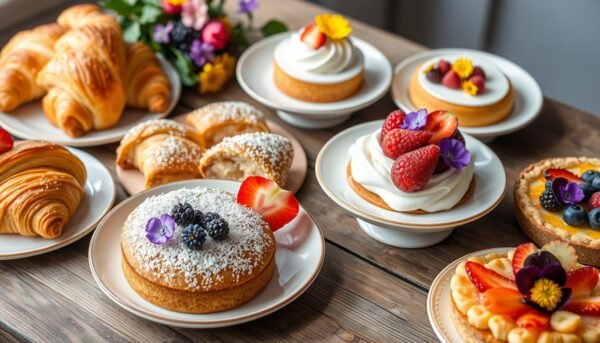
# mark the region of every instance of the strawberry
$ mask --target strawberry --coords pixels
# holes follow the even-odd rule
[[[592,194],[588,202],[588,206],[590,211],[593,209],[598,208],[600,208],[600,192],[596,192]]]
[[[444,75],[451,69],[451,65],[448,61],[444,60],[440,60],[438,63],[438,64],[437,68],[442,75]]]
[[[424,188],[431,177],[434,171],[440,151],[439,147],[435,145],[428,145],[402,155],[396,160],[392,167],[391,174],[392,181],[396,187],[405,192],[414,192]]]
[[[515,276],[519,270],[524,266],[525,259],[530,255],[534,253],[538,250],[536,246],[532,243],[526,243],[518,246],[514,254],[512,261],[512,269]]]
[[[550,321],[550,315],[536,311],[532,311],[519,317],[516,322],[517,326],[523,328],[529,329],[533,329],[537,331],[542,331],[549,327]]]
[[[14,143],[12,138],[8,132],[1,128],[0,129],[0,153],[3,153],[12,149],[14,144]]]
[[[452,71],[448,71],[443,77],[442,80],[442,84],[447,87],[450,88],[455,89],[459,89],[461,86],[461,81],[460,77],[456,72],[451,70]]]
[[[598,282],[599,277],[599,273],[597,269],[592,267],[584,267],[568,272],[567,277],[566,287],[571,288],[572,296],[573,298],[590,296],[592,292],[595,288]]]
[[[476,262],[468,261],[465,266],[468,277],[481,293],[493,288],[505,288],[513,290],[517,290],[515,282]]]
[[[379,139],[381,142],[387,134],[390,131],[401,127],[407,114],[400,110],[395,110],[390,113],[386,118],[382,126]]]
[[[384,155],[395,160],[401,155],[426,145],[432,134],[426,131],[416,131],[401,129],[393,129],[387,133],[381,144]]]
[[[573,312],[582,315],[587,315],[596,316],[600,315],[600,296],[593,297],[583,298],[577,299],[573,299],[562,308],[564,310]]]
[[[258,176],[250,176],[244,180],[239,189],[237,197],[237,202],[242,205],[252,208],[258,212],[269,225],[272,231],[276,231],[295,218],[299,211],[299,203],[291,192],[279,188],[276,183],[269,179]]]
[[[531,311],[531,308],[523,302],[523,295],[517,290],[506,288],[491,288],[483,293],[483,306],[490,312],[501,315],[507,315],[514,318],[525,314]]]
[[[477,93],[475,94],[481,94],[485,89],[485,80],[481,76],[475,75],[476,76],[472,76],[468,79],[477,87]]]
[[[454,115],[449,112],[443,110],[439,110],[433,112],[428,115],[426,124],[424,130],[432,133],[432,137],[429,143],[437,145],[443,138],[451,138],[456,134],[458,126],[458,119]]]
[[[470,76],[472,77],[475,76],[479,76],[483,78],[483,80],[486,80],[486,76],[485,73],[481,67],[477,66],[475,66]]]
[[[565,169],[547,169],[544,174],[546,179],[551,181],[557,178],[562,178],[560,177],[567,179],[567,181],[571,182],[575,182],[579,184],[583,182],[583,181],[580,177],[569,171]]]
[[[318,26],[314,23],[312,23],[303,28],[300,38],[301,41],[307,44],[311,47],[316,50],[323,46],[326,42],[327,36],[319,30]]]

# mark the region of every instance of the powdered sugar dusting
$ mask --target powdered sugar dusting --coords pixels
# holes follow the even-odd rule
[[[225,101],[221,102],[212,103],[198,109],[191,114],[198,114],[214,118],[218,121],[221,122],[229,120],[242,120],[253,123],[264,121],[264,116],[262,112],[249,104],[237,101]]]
[[[165,129],[169,130],[170,134],[175,135],[183,135],[191,129],[187,126],[169,119],[155,119],[151,120],[145,121],[135,126],[129,130],[123,138],[121,142],[126,142],[135,139],[139,135],[145,130],[150,127],[158,129]]]
[[[146,161],[150,161],[160,167],[167,167],[175,165],[182,165],[191,163],[196,164],[201,156],[201,150],[198,145],[190,141],[185,138],[173,136],[169,136],[157,146],[154,146],[150,149],[148,149],[148,155],[144,156]]]
[[[257,212],[237,204],[233,195],[224,191],[198,187],[196,188],[185,188],[148,198],[133,211],[126,220],[121,237],[134,259],[139,262],[143,272],[150,273],[153,277],[164,280],[168,285],[172,285],[175,278],[183,276],[190,289],[196,289],[210,287],[214,280],[219,280],[219,273],[230,270],[236,279],[253,271],[267,252],[267,248],[274,243],[262,229],[266,224]],[[178,226],[172,239],[164,245],[155,245],[146,238],[145,227],[148,220],[153,217],[157,217],[164,213],[170,213],[173,206],[180,202],[188,202],[195,208],[205,212],[216,212],[228,221],[230,230],[227,240],[217,242],[208,238],[200,251],[188,249],[182,241],[181,233],[183,229]]]

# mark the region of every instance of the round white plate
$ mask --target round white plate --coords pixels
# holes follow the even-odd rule
[[[221,189],[236,193],[239,187],[239,182],[220,180],[189,180],[166,185],[142,192],[129,198],[114,208],[100,223],[91,240],[89,250],[89,259],[91,271],[100,289],[112,300],[127,311],[146,319],[166,325],[193,328],[208,328],[229,326],[260,318],[285,306],[302,294],[314,281],[320,270],[324,259],[325,247],[323,234],[314,220],[302,207],[297,218],[274,234],[277,242],[276,257],[276,269],[271,281],[257,297],[240,307],[227,311],[209,314],[193,314],[170,311],[152,304],[142,298],[130,287],[123,274],[121,264],[120,235],[122,226],[128,215],[132,211],[148,197],[186,187],[195,187],[200,186]]]
[[[254,44],[243,53],[239,60],[237,67],[237,78],[244,91],[256,100],[265,105],[292,116],[283,116],[279,113],[283,120],[293,125],[310,128],[319,127],[319,123],[330,124],[337,121],[338,123],[348,118],[350,114],[373,103],[385,95],[390,85],[392,72],[391,65],[385,56],[376,48],[363,40],[356,38],[352,39],[357,48],[361,50],[364,57],[364,64],[365,70],[363,86],[357,94],[347,99],[338,102],[322,103],[305,102],[290,97],[281,92],[276,86],[273,80],[273,53],[279,42],[289,37],[292,33],[286,32],[269,37]],[[303,125],[301,119],[313,124]]]
[[[465,342],[460,336],[453,323],[451,309],[453,305],[451,298],[450,281],[455,272],[457,266],[464,261],[473,256],[484,256],[493,253],[505,253],[512,248],[495,248],[493,249],[483,250],[466,255],[455,261],[450,264],[440,272],[433,282],[427,297],[427,310],[430,323],[439,340],[444,343],[460,343]]]
[[[83,197],[73,217],[65,227],[61,236],[57,239],[47,240],[40,237],[28,237],[17,235],[0,235],[0,260],[16,259],[38,255],[58,249],[74,242],[83,237],[95,228],[97,224],[113,205],[115,198],[115,185],[109,172],[104,165],[91,155],[78,149],[69,148],[69,150],[81,160],[87,169],[87,179],[85,184]]]
[[[475,220],[490,212],[502,200],[506,185],[506,177],[502,163],[492,150],[476,139],[465,134],[466,145],[475,162],[475,189],[473,195],[463,204],[451,210],[424,214],[410,214],[391,211],[380,208],[364,200],[350,189],[346,176],[346,167],[350,157],[348,151],[349,147],[360,137],[372,133],[382,126],[383,121],[379,120],[361,124],[350,128],[334,136],[321,150],[316,161],[315,170],[318,181],[327,195],[341,207],[357,217],[373,224],[408,232],[434,232],[444,228],[452,228]]]
[[[10,113],[0,113],[0,126],[13,135],[25,139],[39,139],[53,142],[64,145],[80,147],[96,146],[111,143],[118,142],[131,127],[146,120],[166,117],[174,108],[181,94],[181,83],[176,70],[164,57],[157,55],[170,84],[171,90],[171,96],[167,110],[161,113],[150,113],[146,111],[126,107],[118,123],[114,127],[104,130],[89,132],[80,137],[70,137],[61,130],[50,123],[43,112],[41,100],[36,100],[23,105]]]
[[[503,72],[510,82],[515,92],[514,104],[511,115],[499,123],[482,127],[461,127],[461,131],[483,140],[490,140],[500,135],[504,135],[518,130],[528,125],[539,115],[543,102],[543,95],[540,87],[532,76],[526,71],[514,63],[504,58],[485,52],[466,49],[437,49],[416,54],[399,63],[394,70],[394,79],[392,85],[392,97],[397,106],[407,112],[416,110],[408,96],[409,82],[415,69],[428,60],[439,58],[450,58],[460,56],[469,56],[475,60],[479,59],[486,60],[493,64]]]

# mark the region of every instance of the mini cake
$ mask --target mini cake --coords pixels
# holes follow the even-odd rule
[[[364,65],[363,56],[360,50],[355,47],[349,36],[352,30],[347,20],[340,15],[323,14],[317,16],[313,22],[279,43],[274,52],[274,81],[278,89],[287,95],[302,101],[323,103],[339,101],[350,97],[357,93],[363,83]]]
[[[417,214],[444,211],[460,205],[470,197],[474,189],[474,165],[470,153],[465,147],[464,138],[457,128],[458,122],[456,117],[445,111],[428,112],[423,109],[406,115],[401,111],[394,111],[386,118],[381,129],[359,138],[349,149],[350,160],[347,166],[347,179],[351,189],[363,199],[383,209],[400,212]]]
[[[567,157],[547,159],[531,165],[522,171],[517,179],[514,189],[514,194],[517,218],[524,232],[539,245],[557,239],[567,241],[576,249],[582,263],[600,266],[600,159],[584,157]]]
[[[491,125],[501,121],[508,117],[512,111],[514,91],[507,77],[495,66],[490,62],[483,60],[478,61],[482,65],[474,65],[470,59],[463,57],[455,57],[449,60],[436,58],[425,63],[415,70],[411,78],[408,92],[410,100],[416,108],[441,108],[451,112],[459,118],[461,126],[470,127],[477,127]]]
[[[578,264],[575,250],[565,242],[554,241],[538,250],[533,243],[523,244],[505,254],[492,254],[482,257],[474,257],[458,265],[450,283],[452,304],[452,319],[461,337],[467,342],[498,342],[521,343],[572,342],[595,343],[600,342],[600,286],[597,269]]]

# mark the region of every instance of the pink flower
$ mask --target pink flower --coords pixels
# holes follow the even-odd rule
[[[228,29],[221,21],[213,20],[207,24],[202,31],[202,40],[207,43],[213,46],[218,50],[225,48],[230,39],[230,34]]]
[[[209,19],[208,12],[208,7],[205,0],[190,0],[185,3],[182,6],[181,20],[184,25],[192,28],[196,30],[201,30],[204,25]]]
[[[166,0],[161,0],[161,5],[164,13],[171,15],[173,15],[177,14],[181,11],[182,7],[180,4],[172,3],[172,1]]]

